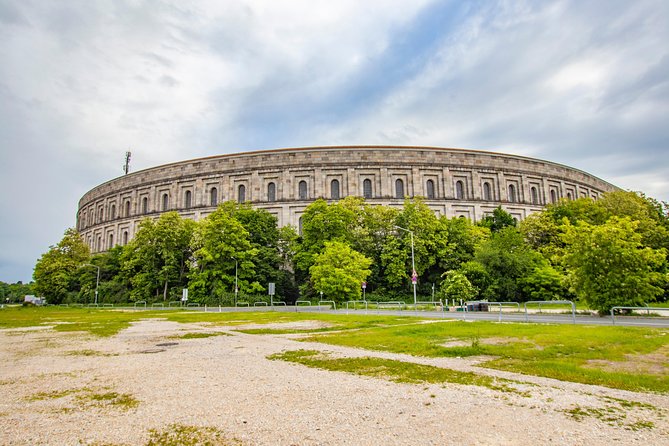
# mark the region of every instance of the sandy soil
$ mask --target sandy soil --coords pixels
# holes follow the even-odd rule
[[[666,445],[669,437],[669,395],[635,393],[476,368],[477,358],[418,358],[298,342],[294,336],[249,335],[199,324],[179,324],[162,320],[148,320],[137,323],[112,338],[99,339],[80,333],[58,333],[50,329],[0,330],[0,445],[140,445],[148,443],[151,430],[166,430],[173,424],[213,428],[244,445],[577,445]],[[272,353],[303,348],[319,349],[337,356],[378,356],[503,377],[523,382],[516,386],[523,394],[465,385],[414,385],[309,368],[299,365],[265,358]],[[229,332],[228,336],[175,340],[175,334],[215,330]]]

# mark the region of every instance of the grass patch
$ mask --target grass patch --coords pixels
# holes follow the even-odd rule
[[[330,371],[339,371],[389,380],[395,382],[417,384],[425,383],[436,384],[450,383],[455,384],[480,386],[499,391],[523,394],[509,385],[514,381],[501,379],[469,372],[464,372],[432,366],[373,357],[333,358],[326,354],[315,350],[294,350],[268,356],[269,360],[281,360]]]
[[[150,430],[150,438],[146,445],[147,446],[240,446],[242,443],[235,439],[226,438],[222,432],[212,427],[201,427],[178,424],[173,424],[162,430]]]
[[[468,323],[456,322],[375,327],[354,332],[344,331],[336,333],[315,334],[303,340],[328,344],[430,357],[461,357],[485,355],[493,358],[479,366],[581,383],[598,385],[635,391],[669,392],[669,376],[663,373],[633,372],[607,369],[605,365],[593,365],[592,360],[619,361],[634,361],[634,355],[649,354],[662,349],[669,344],[668,330],[636,327],[615,327],[477,322]]]
[[[131,395],[114,392],[99,393],[87,392],[77,396],[78,401],[84,405],[91,405],[99,407],[114,407],[123,410],[127,410],[135,408],[139,405],[139,401]]]
[[[96,391],[85,386],[84,388],[59,390],[47,392],[37,392],[24,400],[31,402],[51,400],[67,397],[71,395],[75,396],[74,401],[78,410],[83,410],[92,407],[110,407],[125,410],[136,408],[140,402],[131,395],[112,391]],[[66,412],[74,411],[72,407],[61,409]]]
[[[585,407],[576,405],[562,411],[576,421],[582,421],[588,418],[592,418],[597,419],[611,426],[623,427],[628,430],[638,431],[644,429],[653,429],[655,426],[654,422],[644,419],[629,420],[633,417],[638,417],[638,411],[645,415],[649,412],[656,416],[661,416],[660,410],[651,405],[637,402],[605,397],[604,399],[607,403],[602,407]]]
[[[49,400],[61,398],[75,393],[80,391],[80,389],[68,389],[64,390],[60,390],[47,392],[38,392],[24,399],[29,402]]]

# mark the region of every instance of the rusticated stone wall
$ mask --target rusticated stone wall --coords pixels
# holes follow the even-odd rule
[[[402,207],[404,197],[423,196],[431,209],[440,215],[468,217],[476,222],[500,205],[519,220],[549,203],[564,198],[590,197],[596,199],[604,192],[615,190],[615,186],[585,172],[559,164],[525,157],[482,151],[427,147],[341,146],[270,150],[208,157],[164,165],[132,173],[97,186],[81,198],[77,215],[77,227],[93,252],[104,251],[117,244],[126,244],[134,235],[139,223],[143,218],[160,216],[161,212],[175,210],[185,217],[199,220],[215,210],[217,204],[227,200],[246,201],[275,215],[280,225],[300,226],[300,217],[306,207],[317,198],[333,200],[351,195],[365,197],[368,203]]]

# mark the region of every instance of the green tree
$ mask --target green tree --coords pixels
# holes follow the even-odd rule
[[[361,283],[366,280],[370,273],[371,260],[351,248],[345,243],[338,241],[326,242],[323,252],[317,255],[313,264],[310,269],[311,280],[315,289],[323,293],[328,298],[339,302],[359,299],[361,294]]]
[[[421,198],[405,199],[403,210],[396,217],[396,225],[413,233],[415,268],[418,275],[418,283],[425,293],[431,287],[431,283],[439,282],[444,269],[440,263],[441,259],[446,259],[450,257],[453,249],[448,240],[448,225],[446,221],[438,218],[433,210],[428,207]],[[393,275],[387,275],[388,286],[397,289],[407,288],[411,286],[411,233],[398,229],[395,235],[400,241],[399,245],[392,242],[388,242],[388,249],[383,253],[384,266],[387,271],[393,271]],[[397,265],[399,261],[404,261],[404,268],[400,269]]]
[[[0,281],[0,303],[12,303],[23,302],[25,295],[29,295],[34,294],[33,287],[35,283],[32,282],[25,284],[21,281],[11,284]]]
[[[488,290],[492,282],[492,280],[484,265],[474,260],[463,263],[458,271],[463,274],[474,287],[477,290],[478,294],[475,298],[483,298],[482,293]]]
[[[83,241],[75,229],[69,228],[65,232],[63,237],[57,245],[51,246],[47,252],[42,255],[35,265],[33,276],[35,281],[34,290],[37,295],[45,297],[49,303],[58,304],[67,298],[69,292],[74,291],[73,280],[78,268],[89,260],[90,255],[89,248]]]
[[[352,206],[346,206],[345,200],[329,205],[324,199],[319,199],[308,205],[302,217],[302,229],[301,244],[296,256],[296,267],[303,272],[307,272],[314,261],[315,256],[322,251],[327,241],[341,241],[350,245],[353,241],[353,229],[357,220],[356,213]]]
[[[501,206],[496,207],[491,215],[485,216],[480,223],[481,226],[489,228],[493,232],[497,232],[502,229],[508,227],[515,227],[517,223],[516,219],[512,215],[501,208]]]
[[[179,289],[187,285],[188,261],[191,256],[191,239],[196,225],[194,221],[180,217],[177,212],[168,212],[161,215],[158,220],[145,219],[140,223],[138,231],[132,241],[125,247],[121,256],[122,269],[132,285],[131,297],[136,300],[158,298],[162,295],[162,300],[167,300],[170,288]]]
[[[122,273],[122,263],[121,258],[124,250],[123,246],[118,245],[105,252],[99,253],[92,256],[90,264],[100,267],[99,303],[123,303],[128,301],[131,285],[130,281],[126,275]],[[78,280],[80,284],[79,301],[91,301],[90,296],[94,296],[97,278],[97,269],[92,267],[82,267],[79,271]]]
[[[542,264],[543,259],[540,254],[532,250],[515,227],[506,227],[493,234],[489,240],[482,245],[475,255],[475,260],[484,267],[491,282],[487,289],[482,290],[482,297],[487,298],[492,301],[516,301],[520,302],[529,300],[529,296],[523,291],[523,279],[530,275],[536,267]]]
[[[449,250],[448,255],[439,258],[439,264],[442,269],[446,271],[459,269],[461,265],[473,259],[476,251],[484,242],[490,238],[490,231],[488,228],[473,224],[469,219],[460,217],[448,218],[442,215],[441,219],[443,223],[447,228]]]
[[[638,233],[639,221],[633,221],[628,217],[612,217],[605,223],[597,226],[583,221],[573,225],[569,224],[563,237],[567,247],[563,261],[568,269],[570,282],[577,296],[602,315],[609,311],[613,306],[639,306],[653,301],[664,292],[661,286],[666,282],[666,272],[661,272],[666,266],[666,252],[665,248],[655,249],[642,245],[642,234]]]
[[[440,296],[448,300],[461,299],[465,302],[474,298],[478,295],[478,291],[475,286],[471,284],[471,283],[463,273],[458,271],[447,271],[441,276],[445,279],[441,282],[440,289]]]
[[[255,261],[259,251],[251,245],[249,233],[239,221],[232,216],[225,206],[221,206],[198,224],[191,245],[193,252],[192,268],[190,274],[189,292],[195,301],[205,301],[210,298],[222,299],[234,292],[235,282],[235,270],[237,266],[238,285],[241,292],[248,293],[260,292],[265,289],[255,280]]]
[[[539,301],[546,300],[557,300],[564,299],[568,294],[568,289],[563,285],[564,278],[559,272],[546,262],[535,267],[528,276],[524,277],[520,281],[522,285],[524,294],[531,300]]]

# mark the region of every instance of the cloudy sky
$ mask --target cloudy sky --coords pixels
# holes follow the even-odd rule
[[[0,0],[0,281],[30,280],[35,260],[62,237],[63,230],[74,225],[78,200],[87,190],[121,174],[125,150],[132,150],[132,171],[189,158],[267,148],[353,144],[423,145],[482,149],[538,157],[583,169],[626,189],[639,190],[663,201],[669,199],[669,2],[665,0],[536,1],[358,0],[142,1],[138,0]]]

